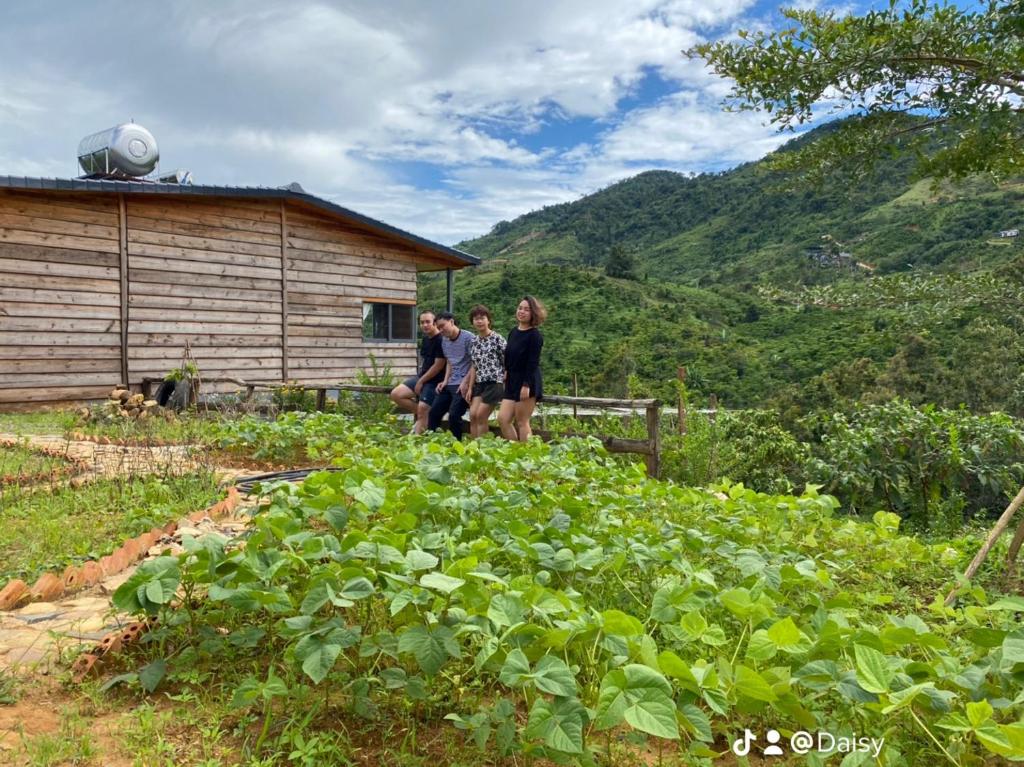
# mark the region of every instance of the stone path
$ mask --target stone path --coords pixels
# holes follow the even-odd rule
[[[102,445],[89,441],[74,441],[58,435],[36,435],[24,436],[0,432],[0,439],[26,440],[29,446],[50,448],[66,453],[69,457],[82,459],[92,467],[83,478],[110,477],[128,474],[157,473],[186,473],[207,466],[203,461],[204,451],[197,445],[147,446]]]
[[[112,594],[136,569],[137,565],[102,581],[95,586],[56,602],[36,602],[11,612],[0,612],[0,671],[15,668],[47,672],[60,661],[60,653],[84,645],[94,646],[105,634],[131,623],[132,617],[117,614],[111,603]],[[75,478],[77,482],[135,474],[160,473],[183,473],[210,466],[202,461],[203,453],[197,446],[135,446],[103,445],[88,441],[74,441],[58,435],[39,435],[25,436],[0,433],[0,437],[27,441],[30,446],[53,448],[87,462],[93,468]],[[214,532],[234,539],[248,527],[244,513],[253,504],[242,502],[232,517],[213,520],[207,518],[197,524],[183,518],[173,536],[167,536],[148,551],[147,559],[166,553],[180,553],[182,535],[197,537]],[[234,482],[242,472],[237,469],[213,467],[217,476]]]
[[[116,614],[110,601],[114,591],[135,572],[136,566],[108,578],[91,588],[56,602],[36,602],[11,612],[0,612],[0,670],[15,669],[49,673],[60,661],[61,653],[84,645],[93,646],[109,632],[124,627],[134,619],[130,616]],[[182,519],[174,536],[168,536],[149,550],[147,559],[166,553],[180,553],[182,536],[200,537],[214,532],[232,539],[243,533],[248,524],[245,517],[238,517],[247,507],[244,500],[235,516],[214,521],[207,518],[197,524]]]

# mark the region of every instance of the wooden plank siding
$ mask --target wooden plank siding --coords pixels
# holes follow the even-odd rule
[[[38,195],[27,193],[4,192],[0,194],[0,406],[100,396],[121,381],[120,249],[116,198],[99,195]]]
[[[351,381],[359,370],[370,370],[372,356],[401,377],[415,372],[416,344],[367,342],[362,339],[362,312],[365,299],[415,303],[417,269],[442,263],[417,247],[298,204],[277,200],[0,190],[0,406],[99,398],[126,377],[133,387],[178,365],[188,342],[203,374],[261,381],[297,380],[309,384]]]
[[[279,206],[275,201],[211,202],[127,195],[129,285],[128,290],[128,373],[131,384],[145,377],[159,377],[180,363],[187,342],[203,376],[280,381],[282,348],[280,291],[281,285],[280,225],[273,220]],[[239,354],[225,355],[225,349],[237,349]]]
[[[389,365],[397,376],[413,375],[416,365],[416,348],[414,343],[371,344],[362,340],[362,315],[364,298],[381,298],[416,302],[416,266],[423,258],[410,248],[340,223],[335,219],[288,205],[285,220],[285,249],[288,318],[287,325],[289,378],[309,382],[337,382],[354,378],[357,370],[371,370],[371,352],[379,365]]]

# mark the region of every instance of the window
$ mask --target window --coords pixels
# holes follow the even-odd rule
[[[411,305],[376,302],[363,302],[363,341],[403,342],[414,342],[416,337],[415,307]]]

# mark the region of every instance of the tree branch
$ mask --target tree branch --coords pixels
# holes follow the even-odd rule
[[[893,61],[903,63],[935,64],[958,68],[974,72],[979,72],[985,68],[985,62],[978,59],[930,54],[922,54],[911,56],[899,56],[893,57]],[[1005,70],[993,77],[985,77],[986,80],[996,85],[1000,85],[1009,89],[1018,95],[1024,96],[1024,73],[1017,73],[1009,70]]]

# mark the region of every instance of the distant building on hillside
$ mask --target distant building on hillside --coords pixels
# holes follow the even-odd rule
[[[1020,231],[1017,227],[1013,229],[1005,230],[1000,231],[999,236],[1001,238],[1014,238],[1019,236]]]
[[[827,268],[851,269],[856,267],[852,253],[845,251],[835,251],[828,248],[810,248],[805,251],[805,256],[817,266]]]

